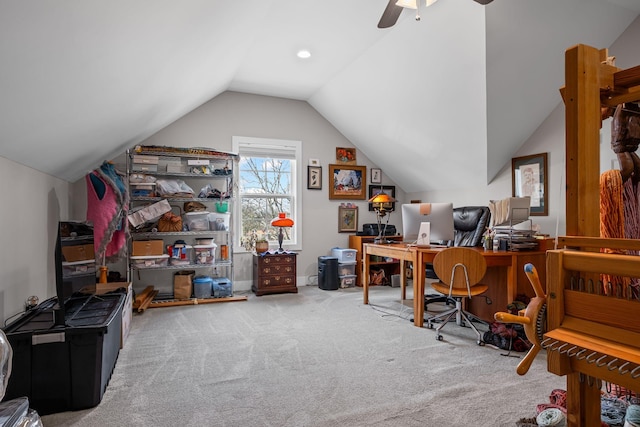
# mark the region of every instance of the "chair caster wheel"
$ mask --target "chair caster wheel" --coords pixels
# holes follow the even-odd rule
[[[429,329],[433,329],[433,325],[431,324],[427,324],[426,328],[427,327]]]
[[[441,335],[437,335],[436,338],[438,341],[443,341],[443,336]]]

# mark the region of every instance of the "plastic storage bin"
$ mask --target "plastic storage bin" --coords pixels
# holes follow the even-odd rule
[[[205,211],[199,212],[188,212],[184,214],[185,223],[189,231],[209,231],[209,222],[208,218],[209,212]]]
[[[210,276],[199,276],[194,278],[193,283],[193,290],[195,298],[201,298],[199,299],[207,298],[211,298],[212,294],[213,280]]]
[[[167,266],[169,258],[169,254],[162,254],[164,255],[142,256],[131,256],[132,264],[137,268],[150,268]]]
[[[339,276],[340,282],[340,288],[344,288],[353,287],[356,285],[357,275],[342,275],[344,276]]]
[[[217,298],[224,297],[232,297],[232,285],[231,281],[227,278],[214,278],[212,281],[212,292],[213,296]]]
[[[195,256],[195,264],[215,264],[215,253],[217,246],[216,244],[210,244],[206,245],[193,245]]]
[[[155,195],[155,183],[134,183],[130,183],[131,191],[131,196],[136,197],[151,197]]]
[[[90,408],[99,404],[106,389],[119,353],[122,323],[122,312],[125,295],[120,293],[95,296],[86,296],[69,299],[65,305],[65,320],[56,322],[56,310],[57,298],[52,298],[42,303],[13,322],[4,329],[13,351],[13,365],[5,396],[7,400],[24,396],[28,397],[32,408],[41,415]]]
[[[332,251],[332,256],[338,258],[338,262],[342,263],[351,262],[356,262],[356,255],[357,251],[355,249],[333,248]]]
[[[338,266],[338,276],[354,275],[357,273],[355,272],[356,266],[356,262],[351,262],[347,263],[339,263]]]
[[[209,213],[208,217],[209,219],[209,226],[210,230],[219,231],[228,231],[230,222],[230,213],[225,213],[215,212],[213,213]]]
[[[95,260],[91,259],[91,260],[78,261],[72,262],[62,262],[63,272],[64,276],[81,275],[91,273],[95,273],[96,267]]]

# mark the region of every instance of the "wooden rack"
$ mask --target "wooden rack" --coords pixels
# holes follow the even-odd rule
[[[640,302],[629,288],[605,296],[602,283],[591,279],[594,275],[609,274],[633,277],[640,273],[640,256],[598,253],[574,249],[560,249],[547,252],[547,330],[541,343],[542,348],[547,350],[548,370],[554,374],[567,376],[567,426],[600,426],[601,396],[602,380],[622,386],[637,393],[640,388]],[[560,243],[575,248],[593,247],[620,249],[616,242],[608,239],[563,238]],[[621,245],[634,250],[640,249],[640,242],[636,241],[632,244],[627,241]]]
[[[636,300],[598,294],[600,274],[608,274],[630,277],[639,275],[640,257],[625,255],[597,253],[601,247],[614,247],[616,242],[595,239],[599,234],[600,227],[599,208],[599,162],[600,130],[602,123],[602,108],[640,100],[640,66],[621,71],[613,65],[606,49],[601,50],[584,45],[577,45],[567,50],[565,56],[565,85],[561,90],[566,109],[566,232],[583,240],[564,240],[565,246],[577,246],[580,250],[567,249],[548,252],[547,269],[547,327],[543,347],[547,349],[549,372],[567,376],[567,426],[572,427],[600,427],[600,399],[601,381],[606,380],[637,392],[640,388],[640,324],[637,314],[640,310],[640,303]],[[623,249],[629,249],[630,243],[623,243]]]

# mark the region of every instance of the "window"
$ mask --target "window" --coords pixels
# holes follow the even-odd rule
[[[234,221],[235,237],[234,246],[240,250],[244,248],[246,243],[258,237],[264,237],[272,243],[277,241],[278,229],[269,224],[282,211],[295,222],[293,227],[283,229],[284,235],[283,247],[287,249],[300,249],[301,239],[301,217],[299,208],[301,200],[301,176],[299,172],[301,153],[301,141],[296,141],[243,137],[233,137],[233,151],[239,153],[240,159],[236,174],[237,190],[238,197],[235,198],[237,216]]]

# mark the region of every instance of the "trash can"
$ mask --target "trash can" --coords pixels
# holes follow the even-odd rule
[[[318,256],[318,285],[320,289],[327,290],[335,290],[339,289],[338,264],[338,258],[333,256]]]

